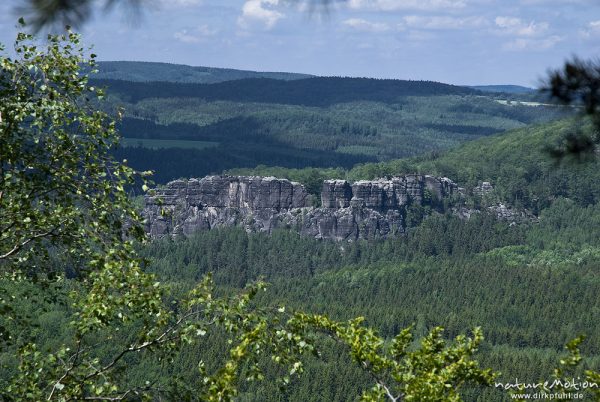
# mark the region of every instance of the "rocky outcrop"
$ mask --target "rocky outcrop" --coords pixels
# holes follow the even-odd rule
[[[153,195],[146,196],[144,214],[147,220],[147,230],[152,237],[171,235],[188,235],[196,231],[229,226],[242,226],[249,231],[263,231],[268,232],[281,227],[292,228],[305,235],[317,238],[353,241],[351,240],[395,236],[405,232],[405,219],[408,206],[414,205],[432,204],[455,191],[456,186],[450,179],[419,175],[408,175],[384,180],[349,182],[342,180],[328,180],[323,183],[320,208],[312,206],[309,195],[303,185],[288,180],[271,177],[209,176],[202,179],[176,180],[155,191]]]
[[[529,211],[525,209],[521,209],[513,208],[502,203],[498,203],[487,207],[487,210],[493,214],[499,219],[510,223],[511,226],[523,223],[539,221],[537,217]]]
[[[490,182],[488,182],[484,181],[473,189],[473,193],[474,195],[483,196],[489,193],[493,192],[494,189]]]
[[[482,209],[469,208],[463,205],[451,208],[451,213],[461,219],[470,219],[474,216],[481,214],[484,211],[495,216],[499,220],[507,222],[512,226],[527,223],[538,222],[539,218],[526,209],[510,207],[503,203],[495,203]]]
[[[308,207],[308,193],[301,184],[271,177],[249,177],[209,176],[202,179],[178,180],[168,183],[164,188],[158,189],[150,196],[146,196],[144,213],[148,223],[147,227],[151,236],[162,236],[167,234],[188,235],[198,230],[204,230],[222,226],[245,225],[249,230],[262,231],[270,231],[279,224],[277,217],[293,210],[301,210]]]

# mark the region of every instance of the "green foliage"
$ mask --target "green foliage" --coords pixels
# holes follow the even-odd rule
[[[264,284],[260,282],[233,296],[215,297],[209,275],[176,304],[177,313],[147,329],[144,336],[127,345],[122,345],[117,336],[119,332],[129,338],[139,327],[139,322],[133,328],[125,326],[111,326],[103,341],[111,343],[109,350],[90,350],[92,340],[99,341],[97,336],[79,331],[72,347],[64,346],[51,352],[41,351],[35,343],[28,343],[20,348],[18,369],[1,396],[7,400],[64,400],[98,398],[102,399],[127,400],[134,398],[167,397],[171,399],[198,400],[230,400],[237,395],[239,379],[258,380],[263,378],[258,358],[263,355],[271,356],[280,366],[289,366],[290,376],[300,372],[301,363],[296,359],[299,355],[313,350],[313,346],[306,342],[289,328],[287,324],[269,311],[258,309],[250,303],[258,292],[264,290]],[[218,327],[222,330],[218,334],[227,338],[229,343],[228,351],[214,372],[209,372],[202,360],[197,362],[196,374],[200,378],[193,388],[175,376],[152,382],[142,375],[143,381],[138,385],[123,380],[123,375],[131,361],[129,356],[142,354],[142,360],[171,362],[176,353],[185,353],[185,348],[203,338],[213,336]],[[152,313],[149,309],[145,309],[146,314]]]
[[[89,99],[103,94],[87,84],[87,77],[79,74],[79,64],[86,63],[93,67],[93,54],[89,61],[83,58],[78,35],[69,32],[64,35],[48,37],[47,49],[39,50],[33,45],[31,35],[19,34],[15,47],[19,59],[13,60],[5,56],[0,57],[1,135],[0,159],[2,163],[0,183],[0,269],[3,277],[17,281],[38,280],[45,283],[63,280],[65,272],[49,263],[51,255],[59,255],[69,262],[68,274],[82,279],[88,289],[96,289],[95,296],[99,302],[110,296],[115,302],[110,308],[99,308],[98,303],[84,296],[75,296],[82,309],[77,313],[89,319],[79,322],[89,329],[106,326],[118,314],[150,308],[152,299],[158,297],[141,271],[140,262],[133,250],[133,243],[144,236],[138,213],[131,206],[124,187],[131,182],[135,174],[133,170],[112,160],[108,151],[118,140],[112,121],[104,114],[89,107]],[[129,287],[124,279],[125,272],[129,275],[138,275],[135,286]]]
[[[160,292],[153,284],[151,277],[143,273],[132,244],[144,236],[138,213],[131,206],[124,187],[132,181],[135,171],[112,160],[108,152],[118,139],[112,121],[104,114],[89,107],[89,98],[101,97],[103,93],[88,85],[87,77],[79,74],[80,64],[94,65],[93,58],[86,60],[77,35],[69,31],[65,35],[49,36],[47,49],[37,50],[30,35],[19,34],[15,46],[18,59],[0,57],[1,137],[0,220],[3,226],[1,232],[0,266],[3,279],[18,285],[30,281],[40,287],[41,294],[51,286],[58,287],[56,297],[65,297],[67,292],[73,305],[74,343],[80,346],[86,334],[102,330],[115,323],[141,319],[144,323],[142,333],[147,334],[148,329],[161,324]],[[2,296],[4,310],[2,316],[3,348],[13,345],[20,350],[22,381],[7,391],[11,398],[40,399],[49,383],[41,378],[57,371],[39,369],[51,365],[68,376],[75,364],[86,367],[87,374],[80,386],[65,392],[80,393],[82,387],[96,387],[102,372],[93,373],[94,360],[86,349],[81,350],[74,362],[65,360],[69,347],[63,345],[48,355],[37,350],[34,337],[27,332],[28,321],[13,317],[14,296],[9,285]],[[77,277],[82,288],[69,293],[61,284],[66,274]],[[59,380],[47,392],[51,395],[63,389]],[[68,264],[68,270],[54,263],[57,256]]]
[[[575,378],[576,371],[581,365],[583,361],[579,348],[581,344],[585,339],[585,336],[580,336],[566,343],[565,349],[569,352],[567,356],[560,360],[560,366],[554,370],[554,379],[564,382]],[[591,396],[595,401],[600,401],[600,371],[594,371],[590,369],[586,369],[583,374],[583,378],[577,377],[581,383],[587,382],[589,386],[583,389],[586,396]],[[555,388],[555,392],[572,393],[573,387],[569,388],[565,384],[561,384],[560,388]]]
[[[105,155],[95,156],[98,151],[115,141],[113,128],[103,114],[79,107],[85,96],[94,96],[95,88],[87,86],[87,79],[77,75],[78,63],[85,61],[79,57],[70,59],[62,54],[79,51],[77,36],[69,33],[70,42],[63,49],[60,37],[51,37],[47,55],[26,43],[32,38],[20,33],[16,46],[16,53],[22,57],[22,61],[15,61],[3,56],[1,60],[2,72],[0,79],[2,145],[1,149],[2,171],[0,196],[3,226],[0,256],[3,261],[13,260],[18,253],[23,262],[27,261],[27,253],[45,238],[52,237],[66,242],[73,238],[82,238],[94,227],[85,224],[83,209],[92,205],[101,210],[114,198],[126,196],[116,192],[106,195],[99,191],[105,182],[105,176],[113,170],[120,186],[132,170],[115,171],[120,167],[114,163],[103,169],[107,161]],[[121,227],[116,225],[116,215],[103,216],[109,229],[107,235],[120,234]]]
[[[565,345],[568,355],[561,358],[559,367],[555,368],[551,379],[546,378],[542,379],[538,382],[522,383],[517,380],[508,386],[501,383],[495,384],[509,390],[512,399],[517,400],[523,400],[530,399],[533,393],[537,396],[536,399],[557,399],[570,401],[586,399],[590,399],[596,401],[600,401],[600,372],[595,371],[588,369],[582,370],[581,366],[584,361],[580,353],[579,347],[585,339],[584,335],[571,340]]]

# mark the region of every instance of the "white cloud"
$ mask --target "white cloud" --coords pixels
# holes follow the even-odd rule
[[[203,0],[160,0],[160,5],[164,7],[173,9],[180,8],[192,7],[200,5],[203,3]]]
[[[211,28],[205,24],[192,29],[184,29],[177,32],[173,35],[176,40],[186,43],[197,43],[205,41],[209,37],[216,35],[218,32],[218,30]]]
[[[366,9],[382,11],[413,10],[435,11],[443,9],[452,9],[465,8],[467,0],[348,0],[348,7],[359,10]]]
[[[543,35],[548,29],[550,25],[546,22],[539,22],[532,21],[528,23],[519,18],[513,17],[498,16],[495,20],[495,25],[499,28],[501,33],[523,37],[531,37]]]
[[[558,43],[564,40],[564,36],[552,35],[548,34],[549,26],[549,22],[539,22],[533,21],[527,22],[519,18],[513,17],[499,16],[495,18],[495,24],[497,28],[496,32],[505,35],[513,36],[515,38],[501,46],[504,50],[513,51],[542,51],[552,48]]]
[[[399,25],[400,28],[412,28],[434,30],[447,30],[473,28],[489,25],[489,21],[482,17],[467,17],[461,18],[446,16],[423,16],[411,15],[403,17],[402,21]]]
[[[366,20],[357,18],[353,18],[345,20],[341,23],[351,28],[359,31],[370,32],[381,32],[388,31],[390,28],[388,24],[376,22],[370,22]]]
[[[600,37],[600,20],[596,20],[598,21],[592,21],[588,23],[584,29],[580,30],[580,36],[586,39]]]
[[[242,14],[238,19],[238,24],[243,28],[248,28],[253,23],[258,23],[269,29],[273,28],[274,26],[280,19],[286,16],[273,8],[280,4],[279,0],[246,0],[242,8]]]
[[[504,44],[503,49],[511,51],[540,51],[549,49],[553,47],[565,38],[555,35],[545,38],[518,38],[508,43]]]
[[[519,0],[524,5],[542,5],[546,6],[551,5],[559,5],[559,6],[571,4],[580,5],[592,5],[596,4],[597,0]]]

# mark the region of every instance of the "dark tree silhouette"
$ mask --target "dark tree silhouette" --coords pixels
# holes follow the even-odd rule
[[[87,22],[93,15],[96,7],[102,8],[109,11],[114,6],[118,4],[123,5],[134,11],[133,15],[139,15],[142,6],[154,4],[154,0],[22,0],[23,5],[17,7],[16,12],[21,16],[25,16],[28,23],[36,32],[44,28],[70,26],[78,27]]]
[[[158,5],[158,0],[20,0],[24,4],[17,7],[16,11],[19,16],[25,16],[28,24],[37,32],[44,28],[70,26],[79,27],[87,22],[94,14],[99,9],[110,10],[115,6],[124,6],[129,10],[134,18],[140,16],[144,8]],[[319,12],[324,14],[328,14],[328,5],[336,0],[308,0],[309,9],[309,13]],[[289,0],[290,3],[298,2],[303,0]]]
[[[550,71],[542,91],[546,92],[551,98],[563,104],[581,108],[583,116],[589,117],[594,125],[593,133],[574,127],[573,131],[565,136],[562,145],[555,147],[549,147],[550,154],[558,159],[568,156],[574,156],[578,159],[588,159],[590,155],[595,155],[600,143],[600,60],[583,60],[576,57],[565,62],[564,66],[560,69]]]

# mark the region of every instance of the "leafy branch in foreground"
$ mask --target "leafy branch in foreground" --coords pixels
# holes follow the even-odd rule
[[[560,361],[560,366],[554,370],[554,379],[560,382],[560,387],[553,389],[557,392],[567,393],[573,393],[573,388],[566,386],[564,382],[576,377],[575,372],[582,364],[583,359],[580,353],[579,347],[585,339],[585,336],[580,336],[568,342],[565,346],[568,355]],[[586,383],[587,387],[581,391],[592,397],[591,398],[596,401],[600,401],[600,372],[589,369],[583,370],[583,379],[579,376],[577,376],[582,383]]]
[[[92,99],[102,99],[103,92],[88,84],[88,78],[80,73],[80,65],[87,64],[93,69],[95,54],[88,60],[84,58],[79,36],[71,31],[64,35],[48,37],[47,49],[37,50],[31,35],[19,34],[15,46],[15,53],[21,58],[13,60],[0,54],[0,162],[0,268],[4,274],[18,266],[22,274],[29,276],[41,275],[47,266],[49,245],[59,247],[74,260],[72,275],[82,275],[87,268],[76,261],[90,261],[93,268],[99,267],[107,260],[132,256],[129,246],[144,236],[140,215],[131,206],[124,188],[132,181],[137,172],[111,159],[109,152],[119,141],[114,122],[107,115],[94,109],[91,105]]]
[[[229,401],[237,395],[240,379],[251,380],[263,379],[258,357],[269,354],[280,365],[289,366],[291,375],[299,373],[302,367],[298,356],[313,349],[312,345],[304,341],[268,310],[257,309],[250,302],[258,292],[264,289],[264,284],[260,282],[247,288],[245,292],[231,296],[218,298],[213,296],[214,287],[209,275],[178,304],[178,315],[148,330],[132,342],[121,346],[110,356],[98,356],[90,344],[91,338],[78,333],[71,347],[64,346],[56,352],[44,353],[38,350],[35,344],[29,343],[20,349],[20,371],[2,396],[8,400],[129,400],[133,398],[148,398],[167,397],[171,399]],[[209,373],[201,360],[198,364],[197,375],[201,377],[202,388],[191,389],[175,379],[172,383],[149,383],[123,385],[119,378],[126,366],[127,356],[143,352],[151,354],[153,358],[167,360],[201,338],[214,334],[215,328],[221,328],[228,338],[231,346],[226,357],[214,373]],[[111,334],[106,337],[106,341],[120,343],[116,336]]]
[[[585,339],[585,336],[580,336],[571,340],[565,345],[568,355],[561,359],[557,368],[555,368],[551,380],[545,379],[533,384],[529,384],[519,383],[517,379],[515,384],[496,384],[496,387],[500,386],[508,389],[512,399],[517,400],[527,400],[531,398],[532,394],[538,399],[558,399],[568,401],[577,401],[586,398],[596,401],[600,401],[600,373],[591,369],[582,369],[583,358],[580,352],[579,347]]]
[[[413,340],[410,328],[404,329],[390,343],[378,336],[374,330],[362,325],[363,319],[359,318],[343,323],[335,322],[324,316],[299,313],[291,321],[298,330],[305,329],[321,331],[349,348],[352,359],[371,375],[375,383],[372,389],[364,392],[361,399],[365,401],[461,401],[459,390],[465,384],[491,385],[496,374],[489,369],[481,369],[476,361],[471,359],[483,337],[480,328],[474,329],[472,338],[458,336],[453,345],[448,345],[442,337],[442,328],[434,328],[427,337],[421,340],[419,349],[409,350]]]

